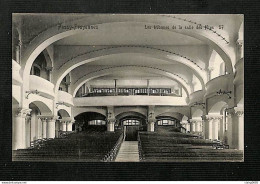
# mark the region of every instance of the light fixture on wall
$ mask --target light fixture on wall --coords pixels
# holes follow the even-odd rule
[[[26,91],[26,93],[28,93],[26,97],[27,100],[29,96],[31,94],[39,94],[39,91],[37,90],[34,90],[30,91]]]
[[[205,103],[202,103],[196,102],[190,107],[201,106],[203,107],[204,110],[205,106]]]
[[[220,88],[220,90],[216,92],[218,96],[223,95],[227,95],[229,99],[231,99],[231,95],[230,97],[231,91],[222,91]]]

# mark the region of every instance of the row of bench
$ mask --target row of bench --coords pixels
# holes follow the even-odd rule
[[[139,139],[141,147],[140,148],[142,161],[151,162],[228,162],[243,161],[243,152],[238,150],[228,149],[216,149],[220,144],[210,140],[206,140],[202,139],[198,136],[190,134],[183,133],[170,131],[158,131],[156,132],[139,132]]]
[[[60,138],[44,141],[41,147],[33,148],[29,149],[13,150],[13,161],[92,161],[96,162],[97,161],[101,161],[105,156],[114,146],[122,133],[123,132],[119,130],[113,133],[105,131],[102,131],[98,129],[95,132],[95,128],[92,127],[89,131],[77,133],[70,134],[65,138]]]

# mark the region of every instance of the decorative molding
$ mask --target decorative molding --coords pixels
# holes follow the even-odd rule
[[[226,109],[227,115],[228,117],[236,115],[236,116],[241,117],[243,114],[244,116],[244,109],[240,107],[231,107],[233,108]]]
[[[202,122],[202,118],[201,120],[199,119],[189,119],[190,124],[191,123],[195,123]]]
[[[25,117],[31,114],[29,113],[33,110],[31,109],[18,108],[17,112],[16,112],[15,116],[18,116],[16,117],[21,116],[23,118],[27,118]]]

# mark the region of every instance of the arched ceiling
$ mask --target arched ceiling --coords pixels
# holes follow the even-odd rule
[[[149,39],[145,40],[154,40],[153,44],[157,43],[158,44],[160,40],[164,41],[160,45],[168,42],[164,42],[165,38],[170,41],[171,46],[172,45],[188,44],[190,46],[207,45],[217,51],[226,63],[227,69],[228,72],[233,73],[232,62],[233,57],[232,53],[234,48],[228,47],[229,41],[237,35],[232,35],[232,32],[227,32],[225,29],[216,31],[204,29],[169,29],[165,30],[159,29],[151,29],[149,34],[144,34],[147,31],[146,26],[167,26],[171,27],[174,25],[190,26],[195,26],[199,24],[206,25],[205,23],[210,21],[211,24],[217,28],[219,24],[217,17],[213,15],[196,15],[190,16],[188,20],[181,15],[99,15],[95,14],[83,15],[70,15],[72,16],[55,15],[46,16],[42,15],[36,16],[32,13],[31,17],[27,15],[23,15],[23,19],[24,23],[22,28],[31,31],[32,33],[28,34],[28,38],[24,38],[30,46],[23,55],[22,61],[22,65],[25,69],[23,75],[26,78],[29,73],[29,70],[33,61],[41,51],[51,44],[74,35],[86,33],[96,32],[104,30],[109,30],[109,26],[114,29],[121,28],[126,31],[137,26],[136,30],[130,30],[139,33],[139,37],[132,38],[130,32],[125,32],[125,36],[121,34],[122,42],[128,40],[124,40],[127,36],[131,42],[138,43],[141,37],[146,37],[143,35],[149,35]],[[94,25],[99,27],[96,29],[86,29],[79,28],[73,29],[70,27],[76,25],[79,26]],[[229,16],[229,22],[234,23],[239,19],[237,15]],[[38,21],[47,22],[42,28],[40,25],[34,26],[34,19]],[[103,35],[113,37],[113,31],[107,32],[105,31]],[[73,40],[76,39],[71,37],[70,41],[63,40],[63,44],[71,42],[76,45]],[[178,34],[182,34],[175,41],[171,41],[171,38]],[[81,44],[86,44],[83,39],[84,35],[78,38],[75,38],[83,40]],[[113,44],[117,43],[117,35],[114,35],[115,36]],[[102,33],[98,36],[102,39]],[[153,34],[158,35],[152,37]],[[181,40],[185,40],[182,44]],[[235,27],[239,27],[232,24]],[[167,34],[171,34],[168,37]],[[149,43],[143,43],[146,45]],[[200,21],[195,21],[197,19]]]
[[[54,49],[54,80],[57,90],[62,79],[66,74],[91,62],[92,66],[97,67],[109,63],[116,66],[123,63],[129,65],[135,65],[139,63],[159,70],[177,74],[181,78],[190,83],[191,76],[196,75],[200,81],[203,89],[206,81],[206,72],[205,70],[208,66],[209,54],[214,48],[226,63],[227,72],[233,73],[231,53],[234,49],[228,46],[229,42],[237,36],[236,32],[239,28],[242,19],[237,15],[223,15],[219,16],[209,15],[99,15],[95,14],[79,15],[27,15],[21,15],[23,22],[22,28],[24,33],[31,31],[23,38],[29,46],[23,55],[22,62],[22,67],[25,68],[23,76],[25,81],[31,64],[36,56],[44,49],[52,44]],[[191,25],[195,26],[199,24],[213,26],[217,28],[222,23],[225,29],[215,29],[215,32],[210,30],[186,29],[171,29],[171,27],[180,25],[185,26]],[[97,25],[98,29],[72,29],[65,26],[76,26]],[[88,51],[89,47],[111,47],[106,49],[102,49],[97,52]],[[153,26],[170,26],[170,29],[154,29]],[[122,73],[113,73],[114,77],[122,78]],[[142,78],[148,77],[145,75],[138,76]],[[219,19],[226,18],[224,22]],[[150,25],[153,29],[147,29]],[[40,20],[41,24],[37,24]]]

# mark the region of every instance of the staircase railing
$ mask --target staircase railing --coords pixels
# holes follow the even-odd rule
[[[111,150],[111,151],[108,152],[102,160],[104,162],[113,162],[115,160],[118,153],[120,147],[124,139],[124,134],[122,133],[117,141],[115,145]]]
[[[140,161],[144,160],[143,152],[142,147],[140,136],[138,131],[138,138],[137,136],[138,142],[138,147],[139,155],[139,159]]]

